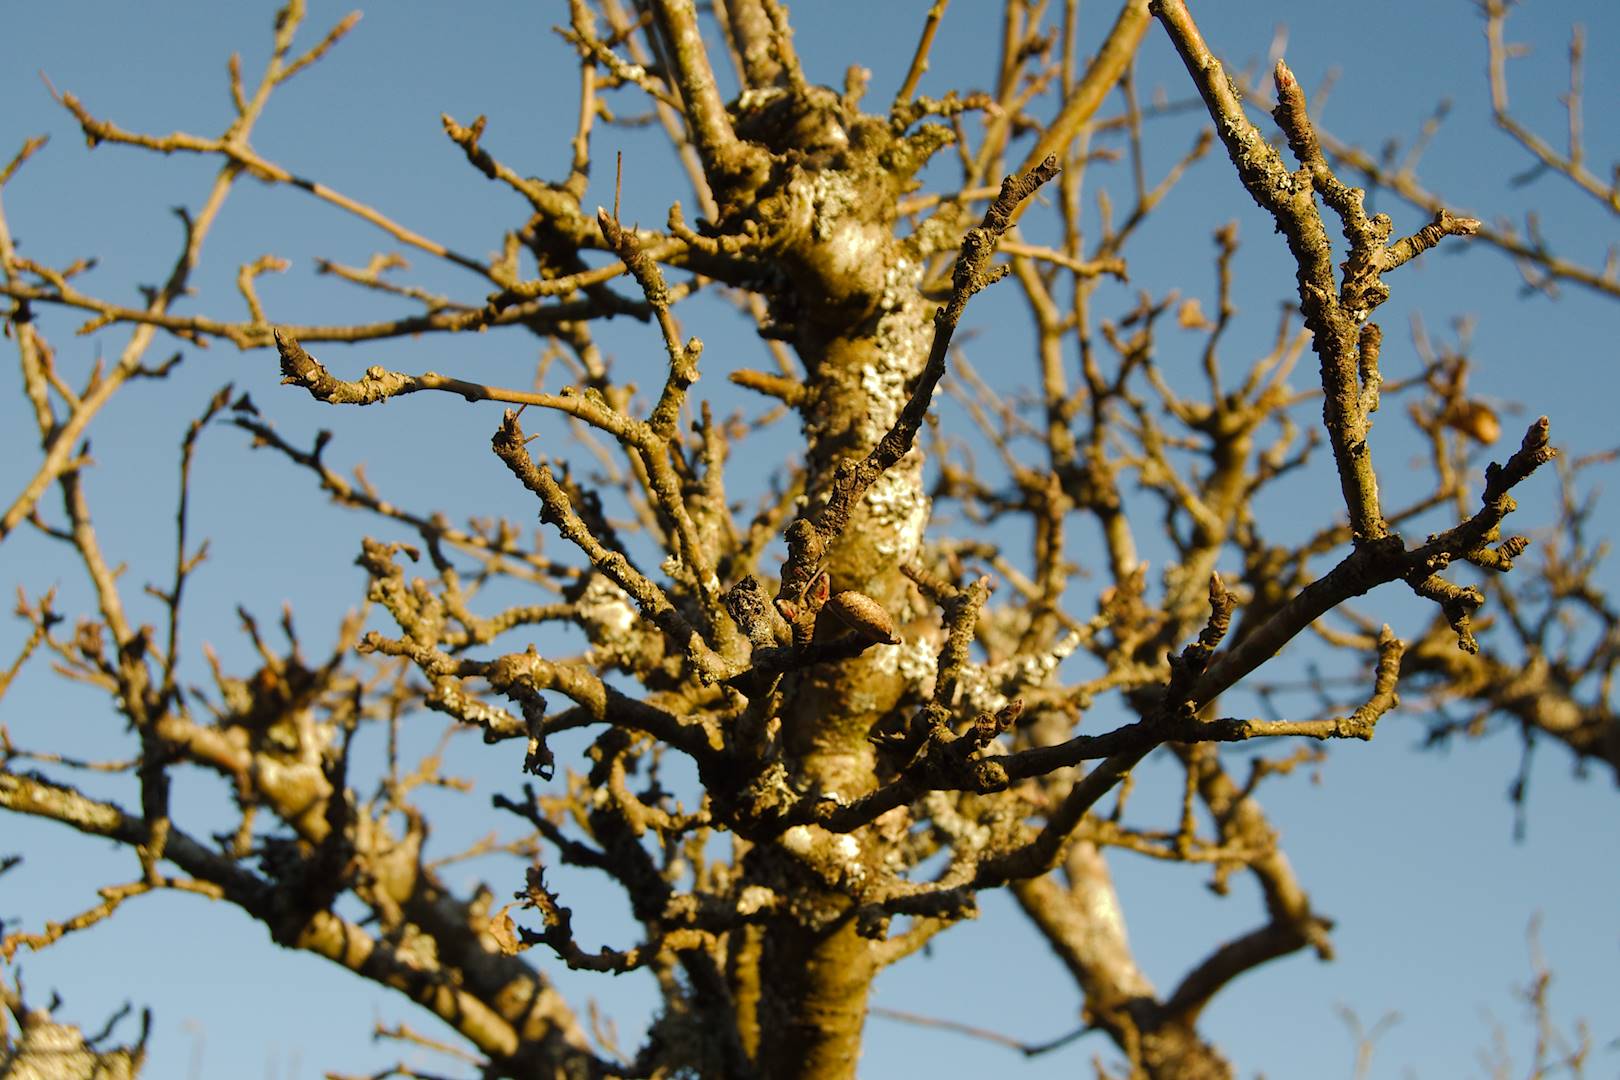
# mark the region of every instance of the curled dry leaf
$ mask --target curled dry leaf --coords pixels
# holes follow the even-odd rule
[[[509,913],[510,908],[515,905],[508,904],[495,914],[489,923],[488,932],[502,955],[511,956],[524,952],[529,946],[523,942]]]
[[[1456,403],[1447,413],[1444,419],[1447,424],[1456,430],[1482,444],[1493,444],[1499,438],[1501,430],[1500,420],[1494,409],[1482,402],[1475,400],[1463,400]]]
[[[1208,329],[1213,325],[1204,313],[1200,301],[1196,298],[1187,298],[1181,302],[1177,310],[1177,324],[1181,329],[1198,330]]]

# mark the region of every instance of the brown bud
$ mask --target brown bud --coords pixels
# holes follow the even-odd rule
[[[827,600],[830,594],[830,576],[824,569],[812,581],[805,594],[805,602],[812,611],[818,610]]]
[[[825,610],[829,611],[843,623],[857,633],[873,641],[884,644],[898,644],[891,615],[874,599],[858,591],[846,590],[833,595],[825,604]]]
[[[1021,716],[1025,707],[1025,701],[1021,698],[1013,700],[996,713],[996,720],[999,727],[1003,730],[1011,727]]]
[[[974,719],[974,726],[969,736],[974,745],[980,747],[987,745],[996,737],[1014,724],[1022,713],[1024,706],[1023,699],[1015,699],[995,712],[982,712]]]

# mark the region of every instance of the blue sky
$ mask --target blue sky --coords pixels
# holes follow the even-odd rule
[[[1572,780],[1567,754],[1547,745],[1534,758],[1528,837],[1516,844],[1506,789],[1519,764],[1511,735],[1422,754],[1419,716],[1390,716],[1372,744],[1335,747],[1321,772],[1273,782],[1263,799],[1316,906],[1337,919],[1335,963],[1298,955],[1249,975],[1219,996],[1203,1026],[1248,1076],[1349,1075],[1353,1047],[1334,1005],[1353,1007],[1367,1024],[1393,1009],[1404,1017],[1380,1043],[1374,1076],[1469,1076],[1498,1016],[1522,1064],[1529,1030],[1511,990],[1529,977],[1524,927],[1539,912],[1560,1016],[1591,1018],[1600,1046],[1617,1036],[1611,1003],[1620,999],[1620,861],[1613,857],[1617,794],[1603,774]],[[467,166],[438,120],[489,115],[486,145],[522,172],[554,178],[565,171],[576,95],[573,54],[551,31],[565,4],[377,4],[335,53],[274,95],[254,141],[261,153],[475,256],[494,249],[525,208]],[[32,4],[0,1],[0,159],[38,132],[53,140],[3,192],[10,224],[28,256],[54,265],[97,255],[83,288],[125,302],[166,272],[180,235],[171,207],[200,201],[213,165],[108,146],[91,153],[36,73],[127,129],[217,134],[229,117],[224,58],[239,49],[251,79],[268,51],[271,4]],[[365,1038],[373,1022],[433,1025],[407,1003],[312,958],[279,952],[245,916],[189,897],[136,900],[106,925],[21,960],[30,987],[64,992],[68,1016],[92,1026],[126,998],[157,1010],[151,1077],[302,1077],[377,1069],[400,1055]],[[1209,43],[1235,66],[1266,57],[1287,11],[1286,58],[1308,90],[1338,72],[1323,120],[1335,134],[1370,147],[1413,135],[1443,97],[1456,104],[1419,170],[1426,183],[1481,217],[1520,219],[1532,207],[1559,252],[1600,265],[1616,224],[1550,176],[1510,187],[1529,162],[1488,120],[1481,21],[1464,0],[1308,4],[1194,4]],[[234,381],[297,443],[330,426],[335,462],[362,463],[387,495],[416,508],[525,517],[533,511],[486,450],[499,410],[433,394],[341,413],[279,386],[272,352],[190,348],[169,381],[129,386],[95,423],[89,492],[103,539],[134,581],[160,580],[170,564],[175,450],[184,426],[221,382]],[[1615,446],[1613,349],[1620,307],[1570,288],[1561,299],[1517,298],[1518,274],[1501,254],[1481,247],[1435,254],[1390,278],[1397,297],[1384,309],[1386,378],[1417,369],[1405,328],[1415,313],[1443,341],[1456,317],[1473,319],[1474,389],[1506,409],[1510,441],[1535,414],[1551,415],[1555,442],[1575,456]],[[233,613],[240,602],[268,625],[290,600],[309,646],[319,649],[364,588],[352,560],[362,533],[392,535],[384,526],[326,505],[309,481],[224,429],[207,433],[197,468],[198,535],[210,536],[215,557],[194,582],[187,635],[241,668],[251,663]],[[183,310],[242,317],[235,267],[270,251],[293,260],[289,273],[259,280],[272,321],[361,320],[401,309],[312,271],[317,255],[356,265],[397,244],[299,193],[245,182],[232,197]],[[1039,1042],[1076,1025],[1077,995],[1004,898],[986,898],[984,915],[879,980],[874,1003],[975,1023]],[[1230,218],[1240,223],[1239,322],[1226,347],[1229,366],[1264,351],[1293,284],[1279,244],[1218,153],[1195,167],[1131,250],[1132,288],[1213,297],[1212,228]],[[1255,924],[1260,909],[1247,886],[1215,899],[1196,871],[1113,857],[1139,960],[1162,990],[1223,935]],[[838,86],[851,62],[873,69],[869,105],[886,101],[902,78],[926,2],[799,2],[796,41],[811,79]],[[29,928],[89,906],[95,885],[132,872],[133,860],[54,827],[0,817],[0,852],[24,851],[28,862],[0,880],[0,917]],[[1107,1048],[1097,1036],[1028,1063],[982,1042],[873,1019],[861,1074],[1073,1076]],[[1559,144],[1569,20],[1586,22],[1592,58],[1620,48],[1620,9],[1598,2],[1526,9],[1510,27],[1533,51],[1513,67],[1516,112]],[[100,699],[34,666],[0,705],[0,719],[20,741],[105,758],[128,752],[125,736]],[[524,386],[538,354],[533,341],[487,334],[316,350],[321,359],[350,374],[374,363]],[[1020,304],[1010,289],[976,300],[967,317],[966,354],[1010,389],[1033,373]],[[958,0],[944,20],[923,93],[989,82],[995,5]],[[598,163],[625,151],[625,217],[661,223],[679,178],[650,136],[599,131]],[[721,302],[682,310],[687,330],[706,339],[704,393],[732,408],[724,371],[764,364],[762,347]],[[490,829],[487,793],[515,786],[516,763],[462,739],[451,767],[480,781],[479,797],[446,799],[445,839]],[[58,582],[63,611],[89,610],[83,579],[50,543],[20,530],[4,547],[5,586]],[[34,468],[32,425],[9,362],[0,393],[0,480],[9,496]],[[557,970],[566,990],[595,995],[632,1044],[654,998],[646,981],[587,979]],[[1304,536],[1332,518],[1328,464],[1322,460],[1265,508]],[[1588,70],[1587,140],[1598,163],[1620,144],[1616,70]],[[77,319],[47,312],[42,324],[75,377],[123,345],[121,333],[73,338]],[[623,945],[622,909],[587,881],[561,874],[585,934]],[[1190,96],[1186,77],[1155,27],[1139,60],[1142,95]],[[602,341],[646,385],[656,378],[660,345],[640,324],[611,324]],[[1387,410],[1373,439],[1387,486],[1399,492],[1416,449]],[[1150,127],[1146,171],[1155,179],[1191,144],[1196,116]],[[732,490],[751,494],[792,448],[782,442],[738,459]],[[414,280],[464,297],[483,295],[477,280],[412,254]],[[1415,633],[1426,613],[1398,596],[1377,594],[1362,607]],[[1521,496],[1520,531],[1551,520],[1549,473]],[[224,798],[209,782],[181,782],[181,798],[200,816]],[[349,8],[314,1],[301,40],[309,42]],[[469,867],[502,888],[519,880],[511,863]],[[1098,39],[1111,5],[1086,3],[1087,42]],[[1401,233],[1416,230],[1424,216],[1385,199]],[[1138,800],[1151,798],[1170,772],[1150,761]],[[1302,651],[1283,657],[1267,678],[1300,677]],[[0,624],[0,658],[11,656],[26,631]],[[611,202],[611,168],[597,166],[592,198]],[[1616,509],[1600,508],[1595,531],[1612,535]],[[1124,190],[1123,170],[1087,181]],[[1177,339],[1165,339],[1162,362],[1173,371]]]

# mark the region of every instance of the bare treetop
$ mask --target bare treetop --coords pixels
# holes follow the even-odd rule
[[[133,304],[20,251],[0,213],[0,290],[38,448],[0,523],[59,542],[91,585],[94,611],[63,612],[47,575],[20,575],[25,643],[0,684],[39,664],[106,697],[106,741],[25,745],[0,728],[0,805],[127,848],[128,874],[81,911],[0,931],[6,961],[93,927],[142,895],[182,890],[239,908],[283,947],[313,954],[412,1000],[460,1038],[454,1046],[400,1024],[378,1032],[483,1077],[855,1077],[875,978],[978,911],[982,894],[1004,888],[1071,977],[1081,1029],[1109,1040],[1113,1074],[1186,1079],[1237,1075],[1202,1015],[1241,975],[1304,949],[1331,958],[1334,925],[1290,863],[1256,791],[1337,740],[1371,741],[1394,710],[1504,718],[1620,775],[1620,739],[1609,701],[1620,618],[1597,584],[1575,477],[1598,459],[1560,460],[1546,415],[1499,443],[1504,418],[1468,390],[1468,359],[1429,351],[1416,378],[1386,378],[1379,308],[1442,248],[1488,245],[1518,260],[1531,284],[1620,296],[1614,277],[1463,212],[1318,124],[1298,74],[1282,59],[1253,87],[1221,61],[1183,0],[1126,0],[1095,26],[1090,8],[1008,0],[991,88],[921,94],[947,2],[917,7],[917,38],[892,101],[866,101],[869,72],[854,66],[840,88],[811,83],[778,0],[571,0],[559,34],[579,73],[566,172],[532,177],[517,136],[478,117],[441,117],[453,150],[518,208],[494,252],[473,257],[259,151],[253,136],[275,93],[356,31],[357,13],[311,41],[297,0],[275,15],[271,56],[256,81],[229,59],[230,120],[219,134],[147,134],[53,86],[91,146],[200,157],[217,170],[162,281]],[[377,530],[346,541],[367,582],[329,650],[305,651],[290,607],[274,630],[237,608],[255,660],[239,669],[180,633],[208,547],[195,536],[192,473],[201,445],[233,427]],[[143,625],[114,540],[96,529],[85,487],[92,423],[118,392],[175,370],[160,343],[233,345],[281,374],[282,398],[221,388],[181,431],[173,562],[147,591],[163,620]],[[230,196],[248,178],[372,226],[385,248],[363,266],[322,259],[318,271],[394,306],[389,318],[319,321],[258,289],[291,264],[273,251],[238,268],[236,309],[193,312],[193,279]],[[1230,162],[1204,175],[1246,193],[1274,226],[1293,275],[1240,286],[1290,300],[1269,352],[1234,362],[1236,225],[1208,221],[1217,304],[1144,288],[1120,308],[1139,232],[1195,163],[1218,148]],[[507,484],[505,503],[458,524],[419,490],[387,491],[327,460],[352,410],[416,394],[443,412],[495,401],[486,469]],[[1220,894],[1240,875],[1258,886],[1253,921],[1156,986],[1137,962],[1105,852],[1197,866]],[[1562,151],[1517,119],[1508,102],[1503,4],[1485,3],[1492,117],[1537,162],[1617,214],[1620,200],[1586,157],[1579,117],[1581,37],[1571,49],[1570,144]],[[1163,108],[1139,101],[1133,65],[1149,34],[1167,38],[1186,69],[1181,91],[1211,125],[1156,178],[1141,153]],[[506,775],[470,846],[449,854],[430,843],[437,794],[467,787],[444,763],[449,738],[472,731]],[[649,972],[661,997],[651,1026],[620,1039],[552,980],[559,965],[587,973]],[[1033,347],[981,378],[957,334],[987,288],[1017,296]],[[603,944],[579,930],[558,867],[589,870],[623,893],[637,936]],[[1567,544],[1531,566],[1514,493],[1559,482]],[[1330,653],[1336,674],[1309,673],[1314,704],[1267,712],[1280,653],[1304,638]],[[756,332],[770,369],[705,346],[696,296],[730,302]],[[74,1054],[137,1068],[146,1043],[109,1051],[21,1003],[17,1049],[0,1046],[0,1068],[58,1029]],[[506,381],[477,377],[456,346],[487,331],[542,359]],[[616,139],[641,122],[662,130],[680,174],[616,162]],[[1413,475],[1381,485],[1379,448],[1405,411],[1426,457]],[[1281,522],[1255,509],[1302,472],[1334,496]],[[117,349],[90,368],[46,337],[62,312]],[[1175,764],[1172,799],[1130,796],[1149,754]],[[314,399],[334,428],[304,442],[272,421]],[[623,374],[602,343],[608,319],[633,323],[643,342]],[[209,818],[174,796],[176,777],[199,773],[223,796]],[[447,371],[411,370],[397,353],[419,335],[441,342]],[[668,205],[658,226],[621,217],[620,185]],[[499,876],[461,890],[446,866],[498,855]],[[778,467],[764,492],[727,475],[742,454]],[[1171,371],[1159,349],[1174,331],[1199,342],[1188,370]],[[458,294],[413,278],[408,258],[456,269]],[[908,1017],[1045,1053],[966,1019]],[[1131,178],[1109,171],[1104,136],[1124,142]],[[36,165],[32,140],[0,174],[0,187]],[[291,515],[245,491],[232,513]],[[417,731],[448,726],[430,753],[411,761]],[[617,176],[612,207],[589,201],[605,176]],[[1223,744],[1262,745],[1272,757],[1223,755]],[[1108,185],[1096,221],[1086,187]]]

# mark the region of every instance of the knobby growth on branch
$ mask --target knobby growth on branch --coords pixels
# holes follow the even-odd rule
[[[579,101],[567,175],[537,180],[506,160],[485,118],[442,120],[455,149],[518,210],[492,257],[472,258],[260,153],[250,139],[272,93],[338,44],[356,15],[298,53],[301,2],[277,14],[272,55],[256,87],[229,63],[230,121],[218,136],[140,134],[59,93],[90,144],[205,157],[219,169],[164,282],[135,307],[83,291],[83,265],[51,266],[24,257],[0,213],[0,290],[41,450],[0,521],[0,540],[29,529],[69,550],[91,582],[95,612],[70,616],[32,582],[16,608],[28,635],[0,685],[40,662],[106,695],[134,738],[126,761],[69,742],[37,748],[0,731],[0,806],[127,847],[131,874],[82,911],[0,936],[6,960],[90,928],[147,893],[181,890],[236,906],[285,947],[310,952],[411,998],[462,1038],[453,1048],[397,1027],[389,1038],[458,1055],[481,1077],[854,1077],[874,978],[977,910],[980,893],[1004,887],[1072,976],[1086,1030],[1107,1037],[1131,1077],[1234,1076],[1200,1015],[1240,975],[1303,948],[1331,957],[1331,926],[1289,864],[1255,789],[1315,758],[1317,740],[1370,740],[1405,690],[1518,723],[1620,773],[1620,736],[1607,699],[1620,617],[1592,584],[1593,548],[1567,464],[1562,508],[1573,546],[1530,571],[1556,597],[1535,615],[1505,583],[1529,543],[1507,529],[1516,489],[1556,456],[1545,416],[1476,477],[1501,420],[1466,392],[1467,360],[1420,344],[1421,375],[1389,379],[1377,310],[1431,248],[1473,236],[1509,251],[1539,288],[1569,280],[1620,296],[1610,273],[1582,270],[1517,235],[1464,215],[1316,126],[1294,71],[1278,60],[1267,88],[1275,127],[1262,126],[1181,0],[1125,0],[1105,25],[1008,0],[991,90],[921,95],[946,1],[931,4],[894,100],[865,112],[860,68],[838,90],[809,82],[778,0],[571,0],[560,39],[578,58]],[[490,435],[502,504],[462,526],[329,463],[344,422],[303,446],[271,421],[296,405],[221,389],[182,434],[173,567],[149,589],[164,625],[141,624],[85,496],[89,425],[125,384],[170,375],[158,341],[232,343],[325,406],[369,406],[428,390],[508,407]],[[208,650],[209,688],[194,688],[181,617],[208,546],[192,539],[192,460],[221,425],[306,474],[335,502],[371,516],[380,535],[356,540],[367,604],[310,656],[287,610],[276,633],[237,609],[258,665],[235,673]],[[1140,225],[1217,143],[1239,182],[1286,244],[1297,296],[1269,351],[1235,374],[1223,370],[1222,340],[1234,318],[1236,224],[1214,229],[1218,310],[1146,289],[1118,309]],[[268,254],[236,274],[246,318],[183,313],[205,240],[243,177],[315,198],[377,228],[398,249],[319,272],[400,305],[386,321],[316,325],[259,298],[254,281],[290,265]],[[1105,852],[1208,866],[1214,889],[1251,875],[1264,902],[1255,922],[1158,989],[1135,962]],[[424,794],[463,787],[443,766],[444,739],[413,765],[402,748],[437,713],[511,766],[493,830],[460,852],[431,846]],[[629,223],[586,198],[632,108],[667,133],[697,215],[671,199],[663,229]],[[1169,39],[1213,127],[1151,184],[1140,148],[1156,114],[1138,101],[1133,64],[1150,33]],[[526,330],[545,360],[509,386],[387,362],[395,339]],[[557,967],[654,976],[663,1008],[633,1046],[592,1027],[547,974]],[[1250,715],[1273,658],[1304,636],[1335,650],[1360,683],[1304,715]],[[960,328],[995,283],[1028,307],[1034,364],[1016,396],[975,368]],[[1300,543],[1254,509],[1282,480],[1315,469],[1325,440],[1343,508]],[[1404,400],[1430,457],[1430,490],[1398,507],[1379,494],[1380,406]],[[1617,209],[1613,187],[1515,121],[1507,105],[1501,4],[1486,4],[1496,121],[1542,163]],[[558,866],[592,870],[625,893],[637,936],[603,945],[577,932]],[[718,293],[736,303],[776,370],[737,365],[682,327],[689,300]],[[80,333],[125,338],[78,386],[42,328],[56,311],[88,317]],[[650,399],[614,371],[599,336],[614,317],[636,319],[661,376]],[[233,799],[234,820],[187,820],[170,796],[175,775],[211,773]],[[1127,213],[1088,217],[1082,182],[1106,175],[1120,141],[1134,166]],[[1169,809],[1129,801],[1138,766],[1156,753],[1184,780]],[[781,461],[775,487],[751,505],[727,480],[727,463],[748,452]],[[458,296],[402,282],[404,250],[472,277]],[[1557,653],[1548,627],[1574,606],[1602,625],[1596,650]],[[1430,615],[1399,634],[1356,603],[1406,589]],[[1426,216],[1370,213],[1352,174],[1421,208]],[[485,886],[458,891],[446,867],[490,855],[504,860]],[[1171,324],[1200,339],[1195,379],[1170,368]],[[1281,748],[1238,776],[1226,742]],[[30,141],[0,176],[11,182],[41,145]],[[359,343],[379,362],[361,369],[337,345]],[[1148,540],[1171,553],[1155,572],[1140,553]],[[561,449],[571,444],[598,456],[594,474]],[[749,405],[722,418],[725,392]],[[1308,347],[1318,374],[1294,373]]]

